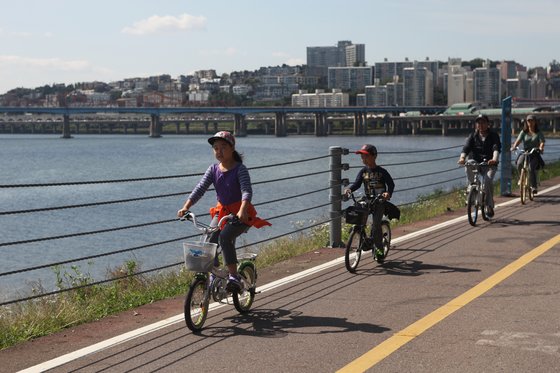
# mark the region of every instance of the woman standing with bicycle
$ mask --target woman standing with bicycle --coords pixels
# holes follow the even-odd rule
[[[390,200],[394,190],[394,182],[391,176],[387,170],[381,167],[376,164],[377,155],[377,151],[376,147],[370,144],[365,144],[355,153],[361,155],[361,159],[365,166],[360,170],[354,182],[344,192],[348,194],[359,189],[362,184],[364,185],[365,194],[368,199],[373,200],[379,193],[383,198],[383,200]],[[372,216],[372,229],[371,233],[375,247],[377,257],[383,257],[384,252],[382,238],[381,223],[384,213],[383,201],[375,206],[371,212]]]
[[[489,125],[489,118],[485,115],[478,115],[475,121],[475,131],[468,136],[463,147],[460,157],[457,163],[464,166],[466,157],[468,156],[478,162],[488,161],[488,169],[484,172],[485,184],[485,192],[486,214],[489,218],[494,216],[493,181],[495,175],[497,171],[498,158],[501,150],[501,142],[498,134],[490,130]],[[471,168],[467,167],[466,172],[469,185],[474,183],[474,174]]]
[[[528,115],[524,124],[523,129],[518,136],[511,149],[512,152],[519,144],[523,143],[524,152],[528,152],[537,147],[540,153],[544,153],[545,138],[543,133],[539,130],[535,115]],[[520,171],[523,166],[526,156],[529,156],[530,172],[530,184],[534,194],[537,194],[537,170],[544,167],[544,162],[539,153],[530,155],[523,153],[519,155],[516,161],[518,171]]]
[[[248,170],[243,163],[241,155],[235,149],[235,138],[229,131],[220,131],[208,139],[215,157],[219,162],[210,166],[192,192],[183,206],[177,213],[178,217],[183,217],[196,202],[201,198],[211,185],[215,187],[217,198],[217,205],[210,209],[210,214],[217,221],[230,213],[235,214],[238,220],[225,225],[211,237],[210,242],[219,243],[222,248],[224,259],[228,269],[229,275],[226,289],[231,292],[237,291],[242,287],[237,269],[237,259],[235,245],[235,239],[240,235],[248,230],[250,226],[260,227],[271,224],[257,217],[256,211],[251,203],[252,193],[252,186]]]

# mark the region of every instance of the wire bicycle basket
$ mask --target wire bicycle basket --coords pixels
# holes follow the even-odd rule
[[[189,271],[200,272],[208,272],[212,269],[218,245],[214,243],[206,242],[183,242],[185,268],[186,267]]]

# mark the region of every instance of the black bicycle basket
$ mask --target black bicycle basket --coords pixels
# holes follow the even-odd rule
[[[344,214],[345,220],[347,224],[360,225],[365,225],[367,221],[369,213],[369,209],[358,205],[349,206],[349,207],[345,209]]]

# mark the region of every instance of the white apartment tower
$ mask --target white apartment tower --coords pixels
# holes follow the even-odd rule
[[[424,106],[433,105],[433,73],[425,67],[418,67],[416,62],[413,67],[403,69],[404,97],[404,106]]]
[[[447,88],[447,105],[450,106],[457,103],[462,103],[466,102],[465,99],[466,88],[465,86],[466,82],[466,78],[465,71],[462,67],[460,58],[449,58],[448,61]]]
[[[488,59],[483,67],[474,69],[474,99],[479,105],[490,107],[500,107],[501,103],[501,84],[500,71],[499,69],[490,67],[490,62]]]

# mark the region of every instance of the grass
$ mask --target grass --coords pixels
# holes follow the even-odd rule
[[[148,276],[142,275],[132,276],[141,271],[135,261],[129,261],[110,271],[107,278],[118,279],[107,284],[90,286],[30,301],[17,303],[0,308],[0,350],[31,339],[57,332],[76,325],[93,321],[126,310],[163,299],[185,294],[192,278],[192,274],[182,269]],[[260,269],[265,268],[292,257],[324,247],[329,240],[329,226],[324,224],[308,232],[278,239],[259,250],[257,264]],[[464,209],[465,192],[463,188],[447,193],[437,191],[431,195],[422,197],[415,203],[401,207],[401,221],[393,221],[394,226],[402,225],[435,217],[451,210]],[[52,268],[56,278],[57,286],[60,290],[93,283],[92,277],[77,266]],[[548,164],[541,176],[541,182],[560,175],[560,162]],[[44,292],[39,285],[32,292],[38,294]],[[517,188],[517,179],[512,182],[512,188]],[[347,234],[348,229],[343,229],[343,234]],[[496,185],[497,194],[500,186]]]

